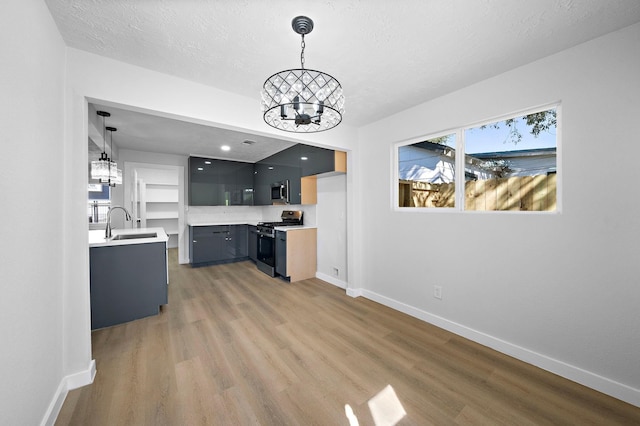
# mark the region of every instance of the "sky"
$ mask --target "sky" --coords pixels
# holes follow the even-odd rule
[[[509,151],[542,148],[556,147],[556,129],[552,129],[548,132],[541,132],[538,137],[534,137],[530,132],[530,126],[526,126],[526,120],[522,119],[518,122],[517,126],[522,136],[522,141],[515,144],[508,139],[509,133],[509,129],[506,125],[502,124],[499,129],[488,127],[482,129],[478,127],[466,130],[465,137],[465,151],[470,154],[476,153]]]

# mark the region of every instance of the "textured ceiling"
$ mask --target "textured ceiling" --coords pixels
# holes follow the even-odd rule
[[[346,100],[344,123],[356,127],[445,94],[607,33],[640,21],[640,0],[406,0],[398,2],[372,0],[310,1],[172,0],[140,1],[118,0],[45,0],[65,41],[72,47],[255,98],[256,108],[260,108],[260,88],[266,77],[283,69],[300,67],[300,37],[291,30],[291,18],[305,14],[314,20],[316,26],[306,38],[305,66],[333,74],[343,84]]]

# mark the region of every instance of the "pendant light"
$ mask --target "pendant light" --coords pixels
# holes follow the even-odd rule
[[[91,162],[91,178],[96,179],[103,183],[103,180],[109,178],[110,165],[110,161],[107,155],[106,150],[106,137],[105,118],[110,117],[110,113],[105,111],[97,111],[98,116],[102,117],[103,137],[103,151],[100,156],[100,159]]]
[[[109,166],[109,170],[107,179],[102,182],[107,183],[109,186],[114,187],[118,184],[122,184],[122,171],[117,168],[117,163],[108,158]],[[113,153],[113,132],[117,131],[117,128],[113,127],[107,126],[105,130],[109,132],[110,146],[110,152]]]
[[[313,30],[313,21],[305,16],[298,16],[292,20],[292,28],[296,33],[301,35],[301,68],[282,71],[272,75],[265,82],[261,91],[263,116],[264,121],[269,125],[280,130],[291,132],[311,133],[328,130],[340,124],[344,110],[344,97],[342,88],[338,80],[330,75],[320,71],[305,68],[305,60],[304,56],[305,44],[304,36]]]
[[[91,178],[96,179],[101,183],[105,183],[112,187],[122,183],[122,172],[117,168],[117,164],[110,159],[106,152],[106,143],[107,137],[106,132],[109,131],[111,138],[111,151],[113,151],[112,132],[117,130],[116,128],[105,126],[105,118],[111,116],[110,112],[102,111],[97,111],[97,115],[102,117],[103,131],[103,151],[100,156],[100,159],[91,162]]]

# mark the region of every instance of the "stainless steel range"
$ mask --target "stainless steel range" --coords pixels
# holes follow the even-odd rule
[[[276,263],[275,236],[275,228],[285,226],[299,226],[303,225],[303,212],[294,210],[284,210],[281,215],[281,221],[277,222],[261,222],[257,224],[258,237],[257,246],[257,265],[258,269],[273,277],[276,277],[275,267]]]

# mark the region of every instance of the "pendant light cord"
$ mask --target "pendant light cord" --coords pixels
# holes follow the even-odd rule
[[[301,34],[302,39],[301,44],[301,56],[300,54],[301,62],[301,69],[304,69],[305,60],[304,56],[305,44],[304,38],[304,34]]]
[[[105,155],[106,157],[106,131],[105,120],[105,116],[102,116],[103,122],[103,152]]]

